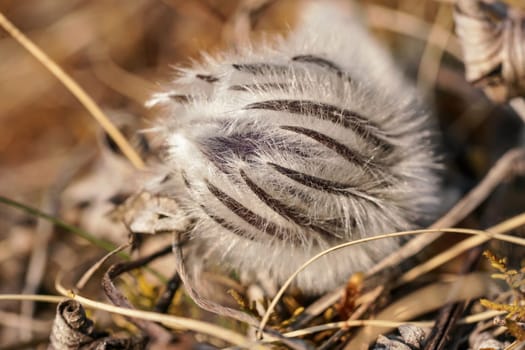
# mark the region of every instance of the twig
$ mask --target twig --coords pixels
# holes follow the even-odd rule
[[[180,277],[178,273],[174,273],[170,280],[166,284],[165,291],[161,295],[158,300],[153,310],[160,313],[166,313],[171,305],[173,298],[181,283]]]

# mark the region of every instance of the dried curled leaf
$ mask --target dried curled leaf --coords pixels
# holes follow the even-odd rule
[[[190,225],[190,220],[181,214],[177,203],[173,200],[166,197],[157,196],[147,192],[139,192],[134,195],[130,196],[124,203],[119,206],[111,213],[113,219],[124,222],[129,229],[135,233],[143,233],[152,234],[176,230],[183,231]]]
[[[499,1],[485,1],[459,0],[456,5],[454,15],[456,30],[463,49],[467,80],[473,84],[482,87],[488,96],[496,102],[504,102],[513,97],[525,96],[525,15],[517,10],[509,7]]]
[[[57,307],[57,311],[50,337],[50,350],[63,350],[72,349],[97,350],[118,348],[119,349],[139,350],[145,348],[145,339],[137,337],[127,338],[117,338],[109,336],[107,332],[99,332],[95,330],[93,322],[87,317],[84,309],[81,304],[74,300],[67,300],[60,303]]]
[[[88,346],[98,339],[108,335],[104,333],[97,333],[94,329],[93,322],[87,318],[85,311],[79,302],[72,300],[66,300],[58,305],[50,339],[51,345],[53,349],[77,349],[84,346]]]

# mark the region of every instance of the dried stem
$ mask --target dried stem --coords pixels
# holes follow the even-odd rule
[[[0,12],[0,26],[3,28],[53,74],[80,102],[91,114],[111,137],[119,147],[123,153],[137,169],[144,169],[145,165],[143,161],[117,128],[113,124],[109,119],[102,111],[91,97],[61,68],[48,56],[13,24]]]

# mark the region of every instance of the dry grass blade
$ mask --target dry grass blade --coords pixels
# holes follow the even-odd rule
[[[379,235],[353,241],[338,245],[328,249],[316,255],[303,264],[300,268],[295,271],[283,285],[274,298],[268,308],[259,326],[258,337],[262,336],[260,330],[264,329],[277,303],[287,289],[291,284],[297,275],[315,261],[325,255],[344,248],[359,244],[371,242],[376,240],[390,238],[421,234],[448,233],[475,235],[472,239],[477,238],[480,242],[483,236],[483,242],[491,239],[495,239],[514,243],[525,246],[525,238],[506,236],[501,234],[525,224],[525,214],[521,214],[502,223],[492,228],[490,232],[480,230],[456,228],[442,229],[435,229],[415,230]]]
[[[311,258],[298,268],[288,279],[282,286],[273,299],[260,323],[258,333],[258,337],[262,337],[262,331],[269,320],[271,314],[274,310],[279,300],[298,274],[309,266],[309,265],[323,256],[332,252],[348,247],[381,239],[399,237],[428,232],[425,230],[421,230],[421,232],[415,231],[400,232],[375,236],[352,241],[335,246],[320,253]]]
[[[127,243],[118,247],[112,251],[108,253],[98,261],[86,271],[76,284],[75,287],[79,290],[83,289],[86,284],[96,271],[110,258],[116,254],[131,246],[131,243]]]
[[[124,308],[96,301],[83,297],[65,289],[57,279],[55,287],[60,294],[77,301],[88,307],[138,319],[147,320],[160,323],[171,329],[178,330],[188,330],[209,335],[216,338],[241,347],[252,343],[245,336],[224,328],[205,322],[187,318],[167,315],[158,313]],[[254,349],[267,349],[267,347],[262,346]]]
[[[452,36],[451,28],[452,24],[450,13],[450,8],[444,4],[440,4],[436,18],[428,37],[425,49],[422,55],[418,71],[418,79],[417,86],[420,91],[428,91],[434,87],[438,76],[444,51],[447,46],[448,42]]]
[[[451,209],[441,218],[431,225],[429,229],[436,228],[451,227],[459,222],[484,201],[505,178],[513,171],[516,164],[519,160],[525,159],[525,150],[521,148],[509,150],[495,164],[479,184],[464,197]],[[418,253],[425,247],[441,236],[441,233],[436,232],[432,234],[420,236],[413,239],[406,244],[400,249],[384,259],[367,272],[368,276],[372,275],[391,266],[396,266],[402,261]]]
[[[486,242],[492,238],[496,238],[500,239],[502,234],[522,226],[525,225],[525,213],[505,221],[486,230],[490,235],[480,235],[469,238],[461,242],[410,270],[401,276],[398,283],[401,284],[415,280],[420,276],[440,266],[472,248]],[[524,241],[522,238],[509,236],[504,240],[517,244],[523,245]]]
[[[336,322],[328,323],[316,326],[306,328],[295,331],[285,333],[284,336],[289,337],[298,337],[329,330],[347,328],[360,327],[367,326],[377,328],[387,328],[391,329],[406,324],[406,322],[398,321],[393,321],[381,319],[374,319],[372,320],[351,320]],[[432,326],[433,322],[411,322],[410,324],[416,325],[422,327],[428,327]]]
[[[0,195],[0,204],[5,204],[14,208],[20,209],[31,215],[33,215],[36,217],[42,218],[49,221],[55,225],[75,234],[96,246],[101,248],[109,252],[117,248],[110,242],[98,238],[88,232],[84,230],[69,224],[51,215],[45,213],[35,208],[30,207],[26,205]],[[129,259],[129,255],[122,253],[118,254],[125,259]]]
[[[285,333],[282,335],[288,337],[299,337],[311,334],[330,330],[364,326],[371,327],[387,327],[392,328],[407,324],[405,321],[397,321],[375,319],[371,320],[350,320],[328,323],[310,327],[308,327]],[[487,311],[465,317],[459,320],[457,324],[472,324],[491,319],[497,316],[505,314],[505,312],[497,311]],[[435,323],[432,321],[418,321],[416,322],[410,322],[410,324],[422,327],[430,327]]]
[[[112,243],[96,237],[92,234],[75,226],[69,224],[51,215],[49,215],[41,211],[0,195],[0,204],[5,204],[15,208],[20,209],[31,215],[44,219],[59,227],[60,227],[84,239],[94,245],[109,252],[117,250],[116,254],[120,257],[126,260],[130,260],[130,256],[117,247]],[[166,277],[154,270],[147,269],[161,281],[166,281]]]
[[[48,295],[39,295],[19,294],[0,294],[0,300],[5,301],[9,300],[26,301],[42,302],[49,303],[59,303],[66,299],[62,296]]]
[[[111,122],[89,95],[61,68],[37,46],[19,30],[0,12],[0,25],[17,41],[41,63],[59,80],[65,85],[68,89],[82,104],[100,124],[103,128],[111,137],[119,147],[123,153],[137,169],[144,169],[145,165],[143,161],[135,150],[131,146],[121,133]]]

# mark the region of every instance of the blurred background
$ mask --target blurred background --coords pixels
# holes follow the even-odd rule
[[[68,73],[89,94],[147,159],[147,148],[136,131],[148,127],[155,115],[143,105],[152,93],[174,76],[173,66],[190,64],[202,52],[212,53],[239,45],[264,33],[283,33],[294,24],[295,17],[301,8],[301,0],[136,0],[132,1],[116,0],[0,0],[0,11]],[[116,243],[126,242],[126,229],[105,216],[120,200],[137,188],[133,180],[137,174],[82,105],[53,75],[6,32],[0,29],[0,194],[56,216]],[[446,167],[442,202],[451,204],[476,184],[505,150],[524,144],[523,122],[509,106],[495,104],[465,81],[460,47],[453,31],[452,0],[361,0],[363,15],[374,34],[393,55],[405,73],[417,86],[437,120]],[[57,270],[71,268],[100,256],[100,251],[36,218],[12,207],[0,203],[0,293],[54,293],[53,284]],[[20,303],[2,303],[0,309],[0,344],[12,344],[39,339],[45,343],[55,306],[37,304],[20,309]],[[523,210],[525,203],[523,178],[505,183],[474,215],[466,219],[462,226],[479,228],[486,227]],[[516,6],[524,6],[517,0],[510,3]]]

